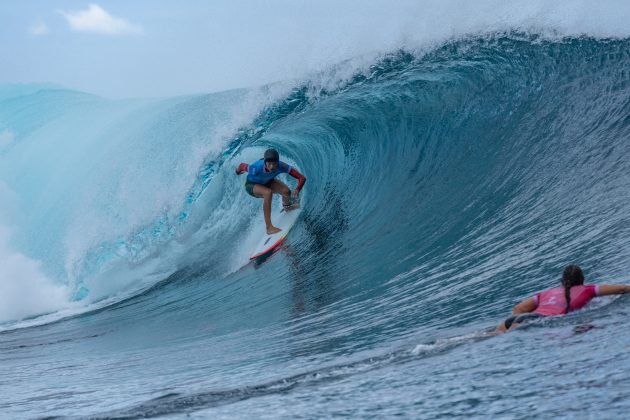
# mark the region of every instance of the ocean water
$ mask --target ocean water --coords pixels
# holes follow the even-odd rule
[[[630,408],[630,345],[628,296],[600,298],[578,313],[542,320],[500,337],[488,334],[519,300],[557,284],[565,264],[580,263],[589,282],[630,282],[630,41],[626,38],[538,35],[534,33],[504,32],[452,39],[426,50],[395,50],[349,72],[323,72],[309,80],[282,82],[257,88],[170,98],[112,100],[51,85],[5,85],[0,87],[0,292],[0,413],[6,418],[316,418],[320,417],[497,418],[626,418]],[[261,264],[248,263],[254,232],[262,225],[261,202],[248,196],[233,167],[259,158],[266,147],[275,147],[308,178],[302,197],[303,212],[280,251]]]

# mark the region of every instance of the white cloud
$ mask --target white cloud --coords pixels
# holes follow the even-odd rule
[[[45,35],[49,33],[49,29],[47,25],[42,21],[38,21],[30,26],[28,30],[31,35],[38,36]]]
[[[59,10],[58,12],[66,19],[72,30],[79,32],[85,32],[109,35],[116,35],[137,34],[142,32],[141,28],[133,24],[122,18],[116,17],[111,15],[105,10],[97,4],[90,4],[86,10],[72,12]]]
[[[13,133],[8,129],[6,129],[2,132],[0,132],[0,149],[2,149],[7,146],[13,141],[14,137]]]

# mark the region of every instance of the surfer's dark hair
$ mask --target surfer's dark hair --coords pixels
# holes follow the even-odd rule
[[[564,288],[565,293],[566,305],[565,313],[568,313],[570,310],[570,293],[571,287],[585,284],[584,283],[584,276],[582,270],[579,266],[575,265],[569,265],[564,268],[562,279],[562,284]]]
[[[279,162],[279,153],[274,149],[267,149],[264,154],[264,162]]]

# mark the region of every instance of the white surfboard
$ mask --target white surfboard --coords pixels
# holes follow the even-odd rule
[[[268,255],[274,252],[277,248],[284,240],[291,228],[295,223],[302,209],[298,208],[288,211],[289,212],[283,210],[279,213],[272,212],[272,223],[282,231],[271,235],[265,233],[249,259],[252,260]]]

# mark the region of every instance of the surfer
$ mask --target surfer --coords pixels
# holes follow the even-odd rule
[[[584,285],[584,276],[580,267],[576,265],[568,265],[564,270],[561,282],[561,287],[546,290],[524,300],[513,308],[512,315],[499,325],[495,331],[504,332],[516,328],[522,323],[541,317],[562,315],[582,308],[594,297],[600,296],[630,293],[630,285],[596,285],[592,284]]]
[[[294,168],[286,163],[279,160],[279,153],[274,149],[269,149],[265,151],[263,158],[251,164],[241,163],[236,169],[236,174],[248,173],[245,185],[246,192],[256,198],[263,198],[263,208],[267,234],[271,235],[282,230],[274,226],[271,221],[271,210],[272,194],[278,194],[282,195],[283,208],[287,211],[297,208],[297,202],[301,190],[307,179]],[[282,173],[287,173],[299,181],[292,195],[288,186],[274,177]]]

